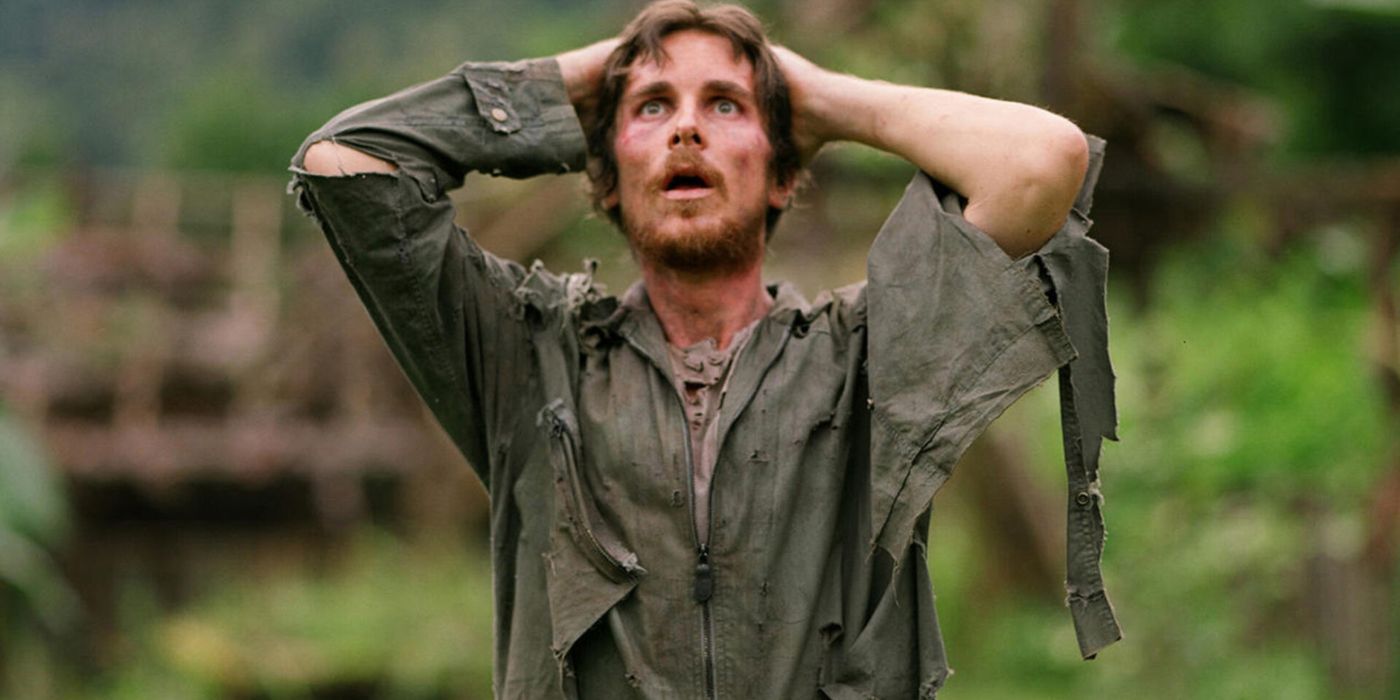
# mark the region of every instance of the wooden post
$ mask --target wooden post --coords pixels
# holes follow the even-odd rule
[[[276,277],[280,259],[281,207],[284,194],[259,180],[239,184],[232,195],[231,279],[230,309],[235,317],[245,321],[251,337],[248,341],[248,349],[258,353],[270,335],[277,318],[279,296]]]
[[[125,305],[129,324],[127,341],[121,349],[122,357],[114,391],[113,419],[116,426],[149,430],[154,430],[159,422],[161,388],[168,360],[172,319],[167,308],[155,300],[132,297],[118,302]],[[172,241],[178,234],[181,193],[177,179],[154,173],[145,177],[140,183],[133,196],[130,235],[158,241]],[[142,242],[132,241],[133,246]]]
[[[1323,521],[1323,526],[1312,529],[1312,552],[1307,568],[1307,604],[1316,638],[1337,690],[1368,697],[1390,697],[1394,682],[1395,631],[1392,624],[1395,592],[1396,528],[1400,521],[1400,436],[1394,428],[1400,423],[1400,327],[1393,270],[1400,247],[1400,205],[1390,204],[1391,209],[1382,216],[1374,230],[1370,274],[1370,289],[1373,305],[1373,365],[1384,395],[1386,416],[1392,426],[1383,458],[1387,465],[1372,491],[1364,541],[1357,547],[1339,546],[1324,534],[1330,530],[1325,521],[1337,517],[1326,508],[1313,505],[1303,517]]]
[[[1371,288],[1376,310],[1376,371],[1384,393],[1387,416],[1391,429],[1387,432],[1390,442],[1385,451],[1387,468],[1378,479],[1367,514],[1367,537],[1359,568],[1376,593],[1375,607],[1369,611],[1370,626],[1375,628],[1369,655],[1376,665],[1367,669],[1369,677],[1363,679],[1364,687],[1381,691],[1378,696],[1389,696],[1396,684],[1396,632],[1392,623],[1397,583],[1397,548],[1400,544],[1400,434],[1397,430],[1400,426],[1400,316],[1397,312],[1395,266],[1400,255],[1400,202],[1392,202],[1383,217],[1376,233],[1375,251],[1372,257]]]
[[[1045,59],[1041,85],[1041,96],[1046,106],[1055,111],[1072,114],[1075,97],[1075,84],[1080,44],[1081,9],[1079,0],[1053,0],[1049,4],[1046,17],[1047,35],[1045,39]]]

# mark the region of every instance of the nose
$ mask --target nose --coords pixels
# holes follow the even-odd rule
[[[685,109],[679,114],[676,122],[675,130],[670,140],[670,147],[674,148],[682,146],[696,148],[704,147],[704,141],[698,127],[693,110]]]
[[[703,147],[703,141],[699,132],[693,125],[678,126],[670,139],[670,144],[673,148],[681,146],[694,147]]]

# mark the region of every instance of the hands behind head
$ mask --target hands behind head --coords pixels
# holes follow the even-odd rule
[[[586,130],[592,124],[599,97],[599,92],[604,76],[604,67],[608,57],[620,42],[618,38],[613,37],[576,49],[560,54],[556,56],[568,96]]]
[[[778,44],[770,45],[788,83],[791,98],[794,138],[804,167],[812,161],[825,143],[834,139],[831,132],[817,116],[819,112],[817,95],[820,85],[834,75],[793,51]],[[619,43],[619,38],[613,37],[557,55],[565,87],[579,117],[586,127],[593,122],[606,60]]]
[[[804,167],[810,164],[825,143],[833,139],[822,120],[818,118],[817,97],[820,85],[829,79],[832,73],[818,66],[799,54],[781,45],[771,44],[771,48],[788,83],[792,108],[793,135]]]

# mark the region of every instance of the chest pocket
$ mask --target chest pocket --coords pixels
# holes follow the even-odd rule
[[[617,582],[625,582],[645,573],[638,561],[637,555],[626,547],[615,531],[600,515],[587,481],[580,467],[580,437],[576,417],[561,399],[555,399],[541,411],[540,421],[548,430],[550,437],[550,458],[554,477],[558,526],[565,530],[583,555],[606,577]]]
[[[632,592],[645,571],[639,564],[636,555],[625,547],[614,531],[598,514],[579,466],[580,441],[576,419],[571,409],[559,398],[540,411],[539,422],[548,432],[550,461],[554,485],[554,521],[546,563],[545,578],[552,632],[551,650],[559,664],[558,682],[566,697],[577,696],[576,680],[571,653],[578,640],[613,607]]]
[[[565,697],[578,697],[571,653],[575,644],[596,622],[636,587],[638,579],[646,573],[615,531],[599,514],[587,480],[579,465],[583,447],[573,401],[576,394],[577,372],[578,341],[565,327],[570,315],[539,301],[550,296],[534,288],[547,285],[538,267],[515,292],[532,326],[537,365],[544,395],[553,399],[538,412],[537,423],[547,440],[551,474],[554,485],[550,550],[545,555],[545,575],[552,635],[551,649],[558,663],[558,683]],[[574,276],[565,281],[571,300],[591,284],[587,276]]]

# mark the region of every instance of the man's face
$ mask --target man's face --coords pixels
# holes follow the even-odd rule
[[[790,188],[778,186],[768,172],[772,151],[754,93],[753,66],[743,57],[736,58],[729,40],[704,32],[689,29],[668,36],[662,43],[669,60],[663,65],[648,61],[634,63],[619,105],[614,149],[618,173],[618,187],[606,205],[620,203],[625,232],[642,261],[693,272],[720,272],[741,268],[762,258],[766,208],[784,205]]]

